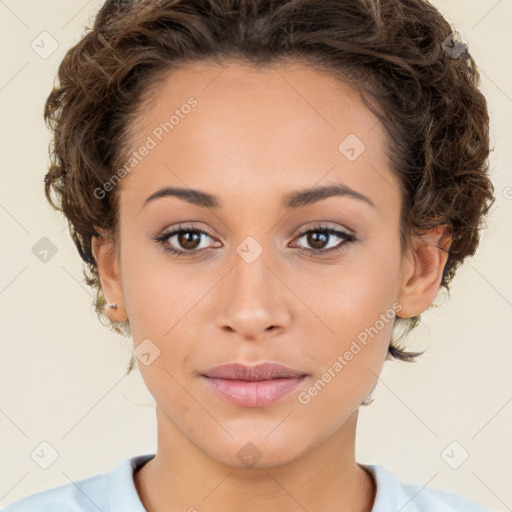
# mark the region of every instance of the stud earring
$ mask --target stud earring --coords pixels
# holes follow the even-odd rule
[[[108,303],[108,308],[110,308],[116,310],[117,310],[118,307],[116,303]]]

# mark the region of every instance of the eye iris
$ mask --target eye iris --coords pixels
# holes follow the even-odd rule
[[[181,247],[191,250],[195,248],[200,245],[200,239],[201,235],[198,233],[192,232],[184,232],[178,233],[178,241]],[[188,245],[191,243],[193,245]]]
[[[308,244],[312,247],[316,249],[322,249],[327,242],[328,235],[327,233],[317,232],[310,232],[312,233],[308,233],[307,238]],[[316,244],[320,243],[320,245]]]

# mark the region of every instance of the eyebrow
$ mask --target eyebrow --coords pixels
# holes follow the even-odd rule
[[[336,196],[347,197],[353,198],[362,201],[374,208],[376,207],[373,201],[368,197],[358,192],[343,184],[332,184],[326,186],[316,187],[292,192],[285,195],[281,205],[288,209],[296,209],[316,203],[324,199]],[[176,197],[191,204],[201,207],[217,209],[222,207],[222,203],[218,197],[202,191],[187,188],[173,187],[166,187],[156,191],[147,198],[143,204],[143,208],[149,203],[157,199],[165,197]]]

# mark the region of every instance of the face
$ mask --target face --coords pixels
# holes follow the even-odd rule
[[[234,63],[224,69],[206,63],[190,65],[169,75],[152,104],[138,122],[133,151],[151,147],[119,185],[119,280],[111,280],[102,268],[102,284],[110,301],[113,295],[128,317],[141,374],[157,405],[159,428],[180,437],[219,462],[242,467],[241,449],[254,452],[258,467],[283,464],[297,458],[342,430],[375,385],[387,352],[395,314],[403,308],[403,285],[412,274],[401,258],[399,227],[401,200],[398,183],[385,158],[386,139],[381,125],[349,86],[311,69],[296,67],[257,70]],[[227,387],[227,392],[246,395],[244,404],[227,399],[204,374],[214,366],[234,362],[251,365],[263,362],[277,362],[299,372],[304,378]],[[168,193],[154,194],[171,187],[213,195],[181,197]],[[316,194],[296,195],[319,187],[332,187]],[[164,124],[175,113],[172,128]]]

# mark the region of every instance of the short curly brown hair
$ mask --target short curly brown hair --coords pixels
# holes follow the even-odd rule
[[[72,237],[84,262],[84,281],[96,290],[95,308],[101,321],[117,332],[130,335],[129,322],[113,323],[103,309],[106,305],[91,247],[92,236],[99,236],[100,228],[116,238],[118,231],[118,195],[115,190],[101,199],[93,192],[104,185],[129,155],[136,120],[169,71],[197,60],[222,64],[234,61],[259,66],[296,61],[326,72],[354,86],[366,106],[380,119],[389,138],[388,156],[400,184],[403,199],[400,226],[402,250],[407,247],[412,237],[438,225],[449,224],[452,229],[452,242],[440,285],[447,290],[459,263],[476,252],[485,217],[494,201],[494,188],[488,176],[489,122],[486,99],[478,88],[480,79],[477,67],[467,48],[438,10],[425,0],[107,0],[83,38],[65,54],[58,71],[59,84],[53,88],[45,103],[44,118],[54,137],[49,148],[51,163],[45,178],[45,195],[52,205],[66,215]],[[407,352],[397,343],[420,322],[420,315],[408,319],[397,318],[386,358],[412,361],[423,352]],[[128,372],[134,367],[133,355]]]

